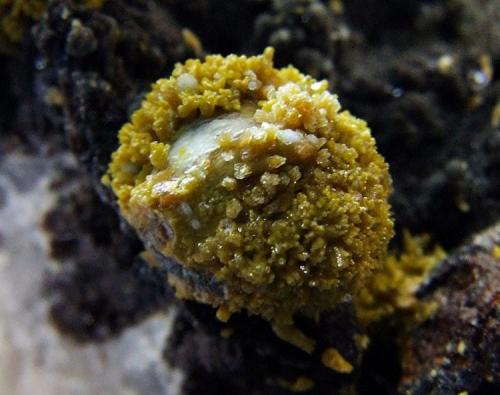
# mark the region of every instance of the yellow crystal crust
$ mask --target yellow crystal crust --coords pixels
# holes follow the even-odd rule
[[[204,61],[192,60],[177,65],[170,78],[157,80],[141,105],[119,132],[119,147],[113,155],[105,181],[110,184],[117,197],[122,215],[159,251],[192,270],[209,273],[227,289],[224,298],[213,302],[219,309],[218,316],[225,319],[238,310],[260,315],[271,322],[279,334],[293,325],[293,315],[297,313],[313,317],[359,290],[373,271],[381,266],[385,259],[388,242],[394,233],[388,200],[392,185],[387,164],[377,151],[375,142],[366,123],[341,109],[336,96],[327,91],[327,81],[317,81],[292,67],[277,69],[273,67],[273,48],[267,48],[261,56],[207,56]]]

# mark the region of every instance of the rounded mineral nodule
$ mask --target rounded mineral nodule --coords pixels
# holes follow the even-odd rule
[[[121,213],[135,228],[150,250],[175,262],[187,271],[216,282],[223,289],[220,293],[202,292],[185,275],[172,271],[169,280],[180,296],[211,304],[218,308],[218,317],[224,320],[240,309],[270,320],[277,334],[310,351],[311,344],[286,331],[293,327],[293,315],[298,314],[314,317],[356,293],[371,274],[383,264],[393,227],[388,200],[392,187],[387,164],[377,151],[375,142],[365,122],[341,110],[337,97],[327,91],[327,82],[315,80],[292,67],[277,69],[273,67],[273,49],[267,48],[261,56],[208,56],[205,61],[193,60],[177,65],[170,78],[157,81],[129,122],[119,132],[119,147],[114,153],[105,179],[111,186],[117,197]]]

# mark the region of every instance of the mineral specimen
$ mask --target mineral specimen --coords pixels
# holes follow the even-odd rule
[[[179,297],[195,299],[218,307],[217,316],[226,321],[231,314],[242,309],[261,316],[271,322],[276,333],[307,351],[312,351],[313,342],[294,329],[292,316],[296,313],[311,317],[334,306],[357,291],[384,260],[393,225],[387,200],[392,187],[387,165],[377,152],[375,143],[365,122],[340,109],[338,98],[327,91],[327,82],[314,80],[291,67],[278,70],[272,66],[273,49],[269,48],[260,57],[208,56],[205,62],[190,60],[176,67],[171,78],[157,81],[141,106],[119,133],[120,146],[114,153],[105,181],[110,184],[117,197],[122,215],[134,226],[158,261],[168,263],[171,281]]]

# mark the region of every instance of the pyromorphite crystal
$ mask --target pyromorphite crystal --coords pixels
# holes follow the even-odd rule
[[[419,302],[415,294],[420,284],[426,279],[433,268],[446,257],[445,251],[437,245],[432,249],[428,249],[429,235],[413,236],[407,231],[403,231],[403,252],[399,254],[393,253],[389,254],[385,263],[380,270],[370,278],[362,289],[355,295],[354,302],[358,318],[364,325],[370,325],[383,319],[396,318],[402,321],[401,323],[410,327],[427,318],[434,308],[431,304]]]
[[[340,373],[345,373],[347,374],[352,372],[353,368],[352,364],[347,361],[340,353],[337,349],[333,348],[328,348],[323,352],[321,357],[323,364],[327,367]]]
[[[226,320],[233,312],[245,310],[269,320],[279,335],[310,351],[313,344],[293,330],[293,315],[300,314],[313,317],[359,290],[371,274],[384,262],[388,242],[394,232],[388,201],[391,183],[387,165],[377,152],[375,142],[366,123],[341,109],[336,96],[327,91],[327,82],[315,80],[292,67],[277,69],[273,67],[273,49],[269,48],[260,56],[208,56],[205,61],[193,60],[177,65],[170,78],[157,81],[129,122],[119,132],[119,148],[114,152],[106,179],[117,196],[121,213],[136,229],[149,246],[191,271],[208,275],[224,288],[224,292],[209,301],[219,309],[218,316]],[[185,284],[182,277],[172,277],[172,282],[182,296],[207,301]]]

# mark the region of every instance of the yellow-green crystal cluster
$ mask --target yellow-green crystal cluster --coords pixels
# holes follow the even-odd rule
[[[227,291],[224,299],[213,301],[221,320],[242,309],[270,320],[280,337],[293,337],[286,333],[293,325],[294,313],[314,317],[357,292],[386,259],[387,245],[393,234],[393,223],[388,202],[392,186],[387,164],[377,151],[375,142],[365,122],[342,110],[336,96],[329,94],[327,81],[317,81],[292,67],[277,69],[273,67],[273,48],[267,48],[261,56],[208,56],[204,61],[192,60],[177,65],[170,78],[158,80],[129,122],[119,132],[119,147],[113,155],[105,181],[110,184],[118,199],[121,213],[142,235],[152,234],[156,249],[192,270],[210,273]],[[205,122],[250,124],[242,133],[221,133],[217,140],[217,148],[198,165],[185,172],[179,172],[178,161],[188,155],[175,147],[176,143],[191,136]],[[182,297],[198,298],[195,294],[183,288]],[[300,347],[311,350],[311,345],[296,339]]]
[[[415,294],[418,288],[427,277],[436,264],[446,257],[445,251],[437,245],[429,251],[428,247],[430,239],[428,235],[413,236],[407,231],[403,232],[403,251],[399,253],[392,253],[388,255],[386,262],[378,272],[368,280],[366,286],[361,289],[354,299],[358,318],[363,324],[368,325],[378,322],[382,319],[391,317],[403,324],[411,326],[426,319],[432,311],[433,306],[418,301]]]

